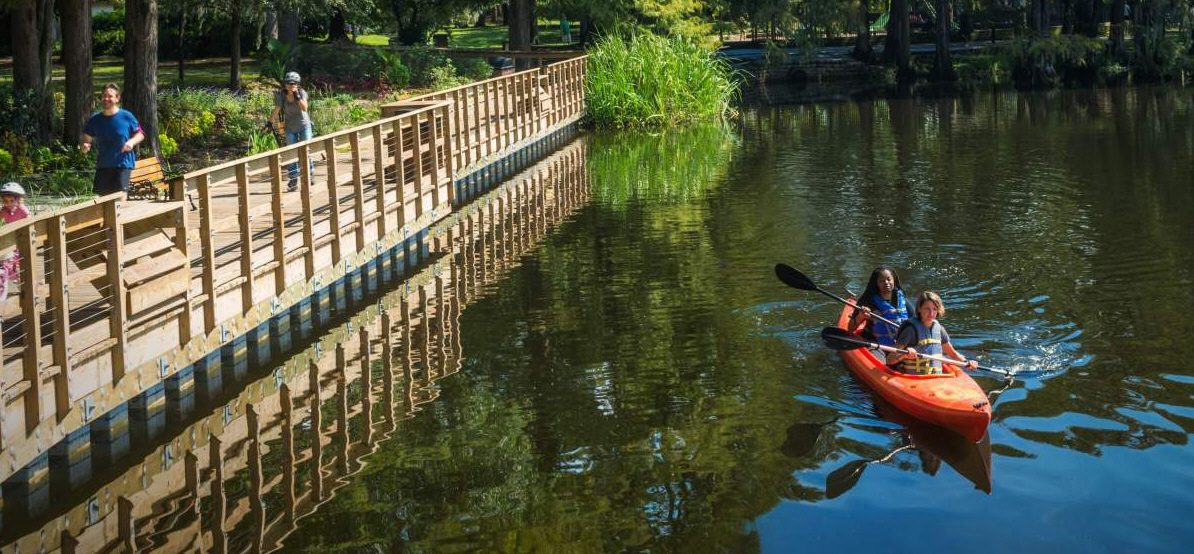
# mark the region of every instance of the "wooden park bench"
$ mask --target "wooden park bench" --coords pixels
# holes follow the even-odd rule
[[[164,171],[160,160],[155,156],[137,160],[135,167],[130,174],[128,198],[133,199],[137,198],[154,200],[167,198],[169,194],[169,186],[165,179]]]

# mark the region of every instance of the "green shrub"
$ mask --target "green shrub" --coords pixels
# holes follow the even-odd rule
[[[36,136],[36,123],[34,119],[36,99],[34,92],[30,90],[15,92],[10,84],[0,84],[0,130],[9,131],[19,136]]]
[[[432,86],[435,80],[435,70],[449,63],[448,59],[442,54],[427,46],[423,45],[411,47],[400,52],[402,62],[410,69],[410,85],[417,87],[425,87]]]
[[[262,81],[277,88],[282,88],[284,75],[291,68],[302,49],[300,45],[294,45],[271,38],[267,43],[264,51],[259,54],[258,59],[259,70]]]
[[[95,14],[92,18],[92,28],[93,32],[92,45],[92,51],[95,56],[122,56],[124,46],[124,10],[114,10]]]
[[[585,84],[589,115],[595,124],[606,126],[652,126],[669,125],[694,120],[720,117],[729,110],[729,104],[738,89],[727,63],[714,57],[710,49],[676,38],[666,38],[651,34],[639,34],[628,38],[611,36],[601,40],[590,52]]]
[[[1098,67],[1104,63],[1106,57],[1104,44],[1098,39],[1071,35],[1038,37],[1015,41],[1004,47],[1002,54],[1008,61],[1012,82],[1018,87],[1028,89],[1056,88],[1064,83],[1091,83],[1096,79]]]
[[[457,73],[468,82],[477,81],[487,79],[493,76],[493,69],[491,65],[483,59],[479,58],[464,58],[451,61],[457,70]]]
[[[411,70],[403,63],[401,54],[379,49],[374,51],[375,69],[371,76],[381,80],[391,87],[400,88],[408,86],[411,81]]]
[[[270,131],[264,129],[257,131],[253,131],[248,138],[248,148],[246,154],[251,155],[269,151],[279,147],[277,135]]]
[[[5,149],[0,148],[0,177],[7,176],[13,173],[14,161],[15,161],[13,155]]]
[[[168,158],[178,151],[178,142],[165,133],[159,133],[159,149],[161,156]]]
[[[446,61],[444,65],[432,69],[430,87],[434,90],[443,90],[461,86],[469,81],[457,75],[456,69],[451,61]]]
[[[983,54],[974,54],[972,55],[958,56],[954,58],[954,68],[959,86],[966,88],[995,85],[1006,83],[1008,79],[1008,72],[1005,64],[998,56]]]

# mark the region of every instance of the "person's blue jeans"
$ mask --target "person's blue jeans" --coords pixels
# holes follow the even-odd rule
[[[313,137],[313,126],[307,125],[301,131],[293,133],[287,132],[286,137],[288,145],[304,141],[309,140]],[[295,180],[299,178],[299,167],[297,162],[293,163],[287,165],[288,179]],[[309,175],[313,175],[314,167],[313,161],[309,156]]]

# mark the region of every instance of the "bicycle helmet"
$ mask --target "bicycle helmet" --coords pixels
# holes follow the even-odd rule
[[[0,186],[0,195],[5,194],[9,194],[23,197],[26,196],[26,191],[21,185],[15,182],[8,182]]]

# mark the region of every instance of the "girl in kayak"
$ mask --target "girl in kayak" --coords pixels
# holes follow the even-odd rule
[[[977,368],[978,363],[963,356],[952,346],[947,331],[936,319],[945,315],[945,308],[939,295],[933,292],[923,292],[917,297],[915,309],[917,316],[904,322],[898,330],[894,347],[907,349],[907,353],[892,352],[887,354],[887,364],[904,373],[917,374],[935,374],[942,373],[941,362],[918,357],[917,353],[939,356],[945,355],[972,369]]]
[[[879,344],[890,346],[894,344],[899,327],[905,320],[914,317],[915,311],[902,288],[898,276],[891,267],[881,266],[874,269],[862,295],[858,300],[859,309],[852,314],[848,331],[853,332],[874,314],[892,321],[895,325],[890,325],[874,318],[870,327]]]

